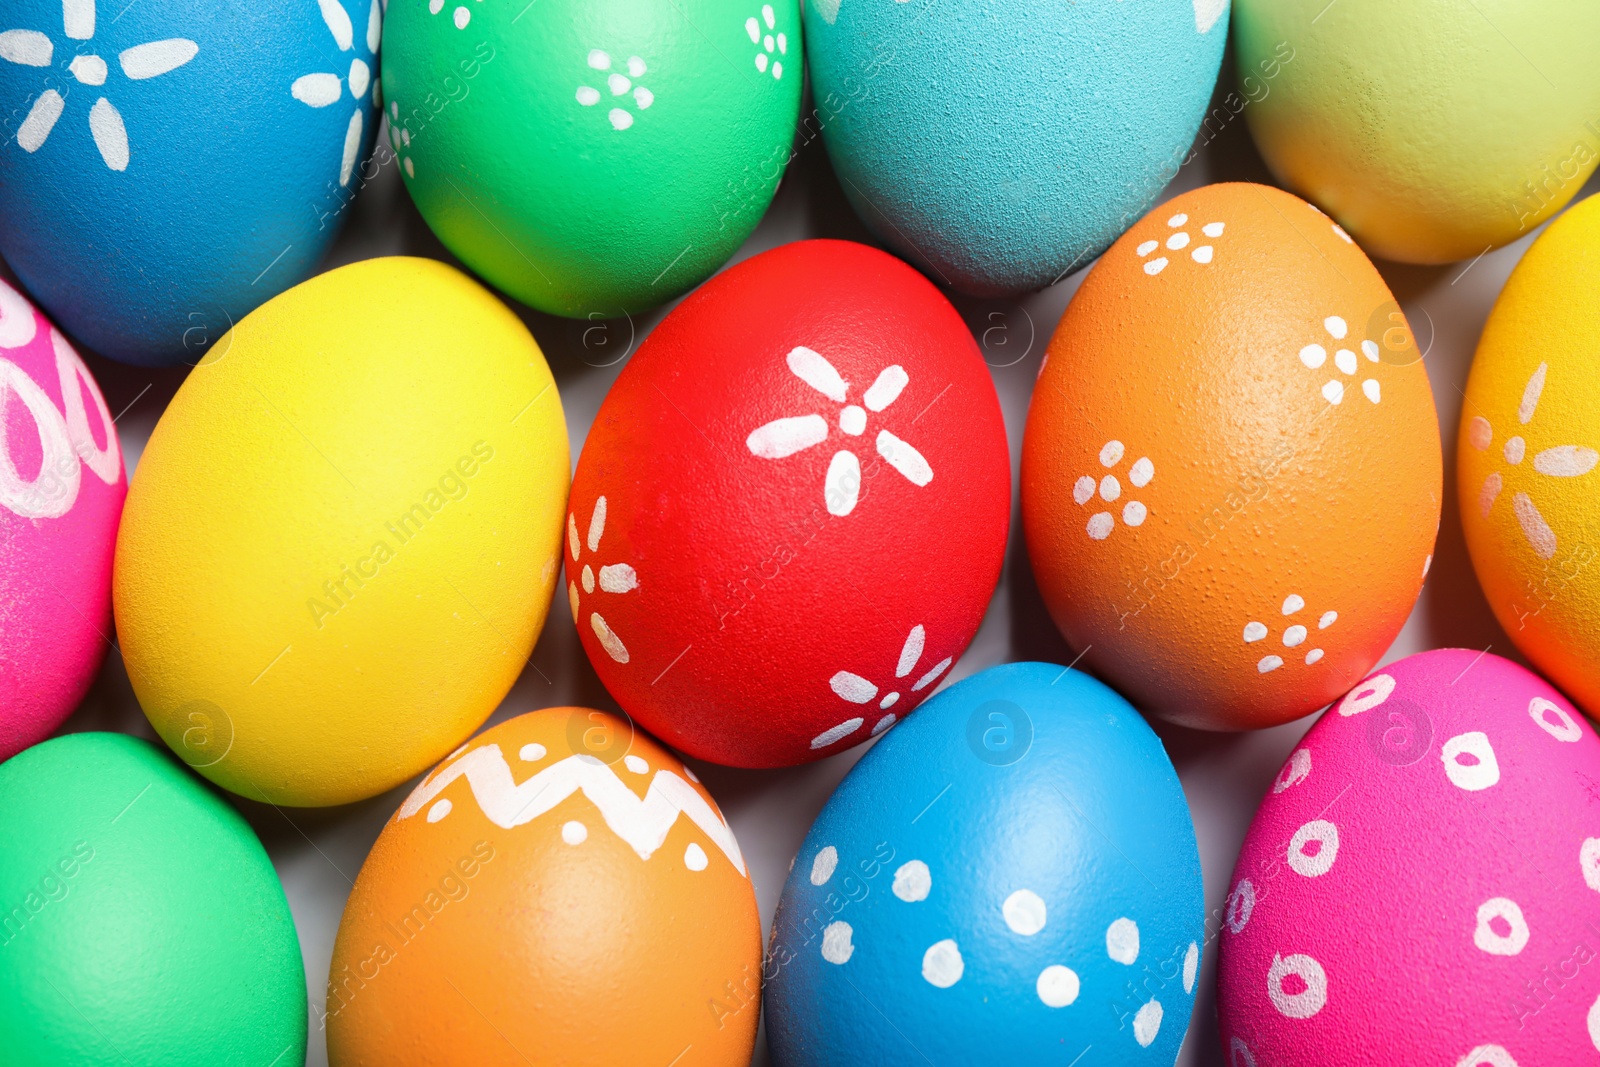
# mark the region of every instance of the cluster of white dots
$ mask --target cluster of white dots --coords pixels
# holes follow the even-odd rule
[[[1308,626],[1295,622],[1285,629],[1281,638],[1283,646],[1287,649],[1297,648],[1305,642],[1309,635]],[[1243,641],[1248,645],[1265,639],[1271,634],[1266,624],[1252,620],[1243,629]],[[1305,607],[1305,600],[1299,594],[1292,594],[1283,601],[1281,612],[1284,617],[1293,616]],[[1284,659],[1276,654],[1268,654],[1260,659],[1257,664],[1258,671],[1264,674],[1283,667]],[[1335,623],[1339,617],[1336,611],[1323,612],[1317,622],[1317,630],[1324,630]],[[1323,659],[1324,651],[1321,647],[1314,647],[1304,654],[1304,662],[1309,666]]]
[[[1048,923],[1048,906],[1042,897],[1031,889],[1016,889],[999,904],[1000,917],[1014,934],[1029,938],[1041,932]],[[946,938],[936,941],[924,951],[921,967],[922,978],[935,988],[950,988],[962,979],[966,966],[956,939]],[[1070,1006],[1079,998],[1082,987],[1078,973],[1064,964],[1052,964],[1041,969],[1034,986],[1039,1001],[1052,1009]],[[923,860],[913,859],[901,865],[894,874],[890,890],[897,899],[912,904],[927,900],[932,890],[931,870]],[[1139,927],[1131,918],[1119,917],[1108,925],[1105,935],[1107,957],[1119,964],[1132,967],[1140,955]],[[826,962],[841,966],[849,962],[855,951],[853,926],[837,919],[824,928],[820,952]],[[1138,1009],[1133,1020],[1133,1034],[1140,1047],[1149,1047],[1157,1037],[1163,1016],[1163,1007],[1153,996]],[[838,853],[831,844],[817,851],[808,877],[813,886],[827,885],[838,867]],[[1184,993],[1192,993],[1200,961],[1199,945],[1191,942],[1182,965]]]
[[[1275,1009],[1286,1018],[1301,1020],[1316,1016],[1328,1004],[1329,978],[1320,962],[1306,953],[1274,954],[1266,976],[1267,994]],[[1497,895],[1480,902],[1469,924],[1474,947],[1489,957],[1514,957],[1523,953],[1534,933],[1518,901]],[[1448,781],[1464,791],[1477,792],[1497,786],[1501,776],[1493,745],[1484,731],[1470,731],[1451,738],[1442,746],[1440,757]],[[1285,857],[1292,872],[1313,879],[1327,874],[1334,868],[1340,849],[1339,829],[1334,822],[1320,818],[1304,823],[1290,839]],[[1543,697],[1533,697],[1527,709],[1531,720],[1556,742],[1577,744],[1585,734],[1569,711]],[[1357,686],[1337,705],[1340,717],[1358,716],[1385,703],[1396,687],[1393,676],[1379,674]],[[1227,898],[1223,920],[1229,932],[1237,937],[1248,926],[1258,900],[1252,880],[1243,878]],[[1456,1067],[1519,1067],[1515,1058],[1503,1045],[1485,1044],[1473,1048],[1458,1060]],[[1274,795],[1306,782],[1313,770],[1310,750],[1295,750],[1273,784]],[[1578,846],[1578,865],[1585,885],[1600,894],[1600,837],[1588,837]],[[1253,1053],[1241,1037],[1230,1038],[1229,1059],[1231,1067],[1257,1067]],[[1600,1001],[1598,997],[1587,1011],[1586,1024],[1591,1043],[1600,1052]]]
[[[643,59],[638,56],[631,56],[626,61],[626,74],[612,70],[613,61],[607,52],[595,48],[588,53],[587,66],[599,72],[607,72],[606,85],[613,99],[630,95],[641,111],[652,106],[655,98],[650,89],[634,83],[649,70]],[[635,122],[634,114],[622,107],[612,107],[608,113],[609,121],[615,130],[622,131],[631,127]],[[586,107],[597,105],[603,97],[600,91],[588,85],[580,85],[576,91],[576,101]]]
[[[1180,229],[1188,223],[1190,217],[1183,212],[1169,218],[1166,225],[1175,232],[1169,235],[1164,243],[1165,250],[1175,253],[1190,247],[1192,239],[1189,233]],[[1136,249],[1137,255],[1144,260],[1143,269],[1147,275],[1154,276],[1162,272],[1170,262],[1165,255],[1149,258],[1159,248],[1163,248],[1163,242],[1153,239],[1142,242]],[[1214,246],[1206,242],[1193,248],[1188,252],[1194,261],[1202,265],[1211,263],[1214,255]],[[1224,222],[1210,222],[1201,227],[1202,236],[1214,240],[1224,234],[1225,226]]]
[[[775,22],[775,13],[772,5],[764,5],[761,12],[761,19],[764,23],[765,34],[762,25],[753,16],[746,20],[745,28],[751,42],[765,50],[756,53],[755,64],[759,73],[770,72],[774,79],[781,79],[783,72],[783,63],[773,55],[781,56],[787,54],[787,35],[779,31],[774,36]]]
[[[1074,485],[1074,501],[1081,506],[1086,506],[1097,495],[1107,504],[1117,501],[1122,495],[1122,484],[1114,474],[1108,473],[1098,480],[1088,475],[1080,477]],[[1115,528],[1115,519],[1110,511],[1102,510],[1091,515],[1086,526],[1087,535],[1094,540],[1105,540]],[[1135,488],[1143,489],[1154,476],[1153,464],[1148,457],[1140,457],[1131,465],[1127,475],[1128,482]],[[1102,447],[1098,456],[1102,467],[1109,469],[1120,463],[1125,454],[1125,445],[1119,440],[1111,440]],[[1127,526],[1139,527],[1149,515],[1146,506],[1138,500],[1129,500],[1121,509],[1123,521]]]
[[[1310,343],[1300,350],[1299,357],[1303,364],[1313,370],[1319,369],[1327,362],[1328,349],[1319,343]],[[1358,358],[1352,349],[1338,346],[1334,354],[1335,365],[1346,376],[1356,375],[1358,368]],[[1348,324],[1340,316],[1328,316],[1323,323],[1324,328],[1334,343],[1345,340],[1349,333]],[[1345,391],[1343,383],[1337,379],[1329,379],[1320,391],[1329,405],[1339,405],[1344,398]],[[1362,393],[1371,403],[1378,404],[1382,398],[1378,380],[1366,377],[1361,384]],[[1369,338],[1361,342],[1360,349],[1370,363],[1379,363],[1380,357],[1378,345]]]
[[[459,5],[454,8],[452,15],[453,23],[458,30],[463,29],[467,26],[471,18],[471,10],[464,5]],[[429,0],[429,10],[431,15],[438,15],[443,9],[445,5],[445,0]]]

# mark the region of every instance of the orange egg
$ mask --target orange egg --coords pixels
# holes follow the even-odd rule
[[[735,838],[707,791],[681,761],[616,717],[588,709],[556,708],[527,714],[493,727],[457,751],[416,788],[380,834],[352,890],[335,943],[325,1023],[331,1067],[526,1067],[530,1064],[599,1067],[627,1064],[744,1067],[752,1054],[760,1006],[761,933],[754,892]]]
[[[1184,725],[1213,729],[1260,728],[1298,718],[1327,704],[1361,679],[1396,637],[1421,589],[1437,532],[1441,498],[1441,447],[1430,385],[1404,316],[1375,268],[1340,228],[1313,206],[1278,189],[1242,183],[1206,186],[1172,199],[1138,222],[1102,256],[1072,301],[1051,341],[1030,408],[1022,459],[1022,511],[1031,560],[1049,611],[1084,664],[1146,711]]]

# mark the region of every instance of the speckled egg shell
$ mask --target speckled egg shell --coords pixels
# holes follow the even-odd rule
[[[1244,114],[1263,157],[1284,184],[1328,209],[1372,255],[1408,262],[1437,263],[1472,258],[1529,233],[1577,194],[1600,160],[1600,5],[1562,0],[1488,0],[1463,9],[1446,0],[1238,0],[1234,15],[1234,37]]]
[[[1531,246],[1507,282],[1482,334],[1465,393],[1457,451],[1457,474],[1462,523],[1479,581],[1499,622],[1521,652],[1592,715],[1600,715],[1600,577],[1595,546],[1600,543],[1600,302],[1600,197],[1591,197],[1564,214]]]
[[[1173,1064],[1187,1030],[1201,958],[1203,898],[1196,840],[1181,786],[1159,740],[1129,704],[1097,680],[1052,664],[1024,663],[991,668],[940,693],[863,757],[833,794],[804,841],[778,905],[767,962],[768,1041],[777,1067],[854,1063],[891,1067],[925,1067],[925,1063],[1069,1063],[1092,1048],[1099,1063]]]
[[[116,429],[96,382],[69,342],[22,296],[0,280],[0,761],[43,739],[69,715],[85,695],[109,647],[111,628],[111,580],[114,543],[127,485]]]
[[[1400,630],[1420,590],[1432,554],[1441,500],[1441,449],[1430,386],[1406,321],[1377,271],[1339,227],[1306,202],[1269,187],[1242,183],[1209,186],[1178,196],[1139,222],[1103,256],[1073,299],[1051,342],[1029,411],[1022,458],[1022,513],[1030,556],[1048,610],[1087,666],[1146,711],[1196,728],[1241,729],[1278,724],[1310,713],[1343,693],[1374,664]]]
[[[79,733],[47,741],[0,765],[0,1031],[5,1064],[32,1067],[104,1067],[111,1064],[160,1064],[164,1067],[266,1067],[304,1064],[307,1035],[306,983],[299,942],[285,895],[264,848],[238,813],[158,746],[120,734]]]
[[[553,314],[601,320],[663,304],[702,281],[725,262],[761,220],[790,158],[804,77],[798,0],[550,0],[531,3],[409,0],[388,10],[383,75],[392,147],[416,207],[444,244],[487,281],[524,303]]]
[[[385,827],[356,880],[335,941],[326,1018],[331,1067],[420,1067],[446,1063],[490,1067],[524,1067],[533,1062],[588,1067],[646,1064],[745,1067],[753,1050],[760,1007],[761,935],[755,897],[737,842],[708,792],[679,760],[618,717],[577,707],[530,713],[498,725],[456,751],[417,787]]]
[[[363,164],[375,132],[376,61],[381,21],[380,0],[261,0],[240,4],[198,0],[122,3],[109,0],[9,0],[0,19],[0,106],[7,114],[8,143],[0,156],[0,252],[33,296],[67,332],[103,355],[138,364],[193,363],[243,315],[308,275],[336,234],[349,201],[376,172]]]
[[[1500,657],[1469,650],[1436,650],[1392,663],[1357,686],[1315,725],[1291,755],[1258,812],[1242,850],[1224,911],[1218,983],[1221,1036],[1231,1067],[1288,1067],[1312,1061],[1362,1067],[1421,1064],[1449,1067],[1505,1067],[1592,1063],[1600,1047],[1600,816],[1600,740],[1573,707],[1542,679]]]
[[[1184,160],[1216,81],[1227,33],[1228,0],[1152,0],[1138,4],[1015,0],[1005,4],[814,0],[804,12],[817,122],[844,191],[863,220],[897,250],[947,286],[982,295],[1011,294],[1043,287],[1091,260],[1145,211]]]
[[[723,273],[680,305],[659,325],[619,377],[596,416],[578,464],[567,518],[566,589],[584,648],[608,691],[643,725],[678,749],[718,762],[747,767],[792,765],[831,754],[890,728],[934,690],[974,635],[998,579],[1008,528],[1010,479],[1004,425],[989,373],[959,315],[931,284],[902,262],[864,245],[808,240],[763,253]]]

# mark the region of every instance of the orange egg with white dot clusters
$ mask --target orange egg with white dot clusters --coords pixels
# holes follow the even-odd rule
[[[1048,609],[1083,663],[1144,710],[1180,724],[1207,729],[1252,729],[1283,723],[1317,710],[1359,682],[1394,640],[1419,593],[1432,553],[1440,514],[1442,465],[1437,418],[1425,369],[1403,314],[1378,272],[1343,230],[1313,206],[1280,190],[1244,182],[1202,187],[1165,203],[1128,230],[1100,259],[1070,304],[1051,342],[1032,400],[1022,458],[1022,510],[1030,557]]]

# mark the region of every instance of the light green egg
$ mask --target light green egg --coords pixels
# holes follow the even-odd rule
[[[1282,183],[1326,209],[1369,253],[1403,262],[1438,263],[1467,259],[1526,235],[1575,196],[1600,161],[1600,2],[1587,0],[1234,0],[1232,19],[1245,116],[1263,157]]]
[[[238,813],[164,751],[145,741],[118,734],[82,732],[41,743],[0,765],[0,1063],[27,1067],[302,1067],[308,1032],[306,986],[298,940],[282,887],[258,839]]]
[[[657,306],[696,285],[722,265],[761,220],[790,157],[804,75],[798,0],[399,0],[389,6],[383,36],[383,90],[391,147],[418,210],[447,247],[478,274],[514,298],[546,312],[579,318],[606,318]]]

